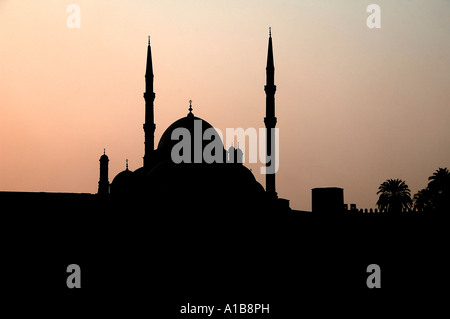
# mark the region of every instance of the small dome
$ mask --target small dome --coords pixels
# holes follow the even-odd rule
[[[127,169],[123,171],[116,175],[116,177],[114,178],[112,183],[118,182],[132,177],[133,176],[133,172]]]
[[[104,148],[104,152],[103,154],[100,158],[99,161],[102,162],[106,162],[104,161],[108,162],[109,160],[108,155],[107,157],[106,152]]]
[[[123,171],[116,175],[111,184],[111,193],[114,194],[126,194],[130,192],[133,187],[134,181],[134,175],[132,171],[130,171],[127,167],[127,169]]]

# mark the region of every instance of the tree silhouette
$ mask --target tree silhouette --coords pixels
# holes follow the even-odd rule
[[[433,175],[428,178],[429,182],[428,187],[431,191],[437,193],[437,194],[441,194],[449,190],[450,184],[450,171],[446,168],[440,168],[434,172]]]
[[[433,175],[428,178],[429,182],[427,187],[421,190],[416,194],[414,196],[414,207],[420,210],[427,211],[431,211],[450,212],[450,171],[446,168],[440,168],[434,172]]]
[[[415,208],[419,211],[428,211],[432,209],[433,209],[433,205],[431,193],[429,189],[427,188],[426,188],[419,191],[414,196],[413,200],[414,204],[414,208]]]
[[[401,213],[403,209],[408,209],[411,207],[412,203],[410,191],[407,184],[403,181],[399,179],[388,179],[379,186],[379,190],[376,194],[380,194],[377,204],[380,211],[385,211],[391,213]]]

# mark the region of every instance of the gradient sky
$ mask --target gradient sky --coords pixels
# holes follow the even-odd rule
[[[147,36],[151,35],[155,85],[155,144],[169,124],[188,113],[189,99],[193,100],[194,113],[224,131],[228,127],[264,127],[265,105],[264,91],[268,30],[271,25],[274,47],[277,126],[280,130],[280,166],[277,176],[278,196],[291,199],[291,208],[311,210],[311,188],[329,186],[344,187],[345,203],[355,203],[362,208],[375,207],[378,186],[388,178],[401,178],[407,182],[413,194],[427,185],[427,179],[438,167],[450,167],[450,1],[300,1],[222,1],[70,0],[0,1],[0,190],[80,192],[96,193],[98,185],[100,156],[105,148],[110,160],[110,180],[125,167],[126,157],[132,170],[141,167],[144,150],[144,101],[143,97]],[[381,8],[381,29],[368,29],[366,6],[376,2]],[[81,28],[69,29],[66,24],[68,6],[71,2],[81,7]],[[258,173],[260,164],[250,165],[258,180],[264,185],[264,177]]]

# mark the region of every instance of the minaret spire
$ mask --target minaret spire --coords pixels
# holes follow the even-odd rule
[[[276,162],[275,154],[271,154],[273,149],[275,151],[275,127],[278,119],[275,116],[275,97],[276,87],[274,83],[274,73],[275,69],[274,67],[273,52],[271,32],[271,28],[269,28],[269,35],[268,50],[266,72],[266,84],[264,88],[266,95],[266,117],[263,119],[266,127],[266,151],[267,155],[266,172],[266,192],[270,198],[277,199],[277,194],[275,184],[275,160]]]
[[[187,116],[189,117],[193,117],[194,116],[192,112],[193,108],[192,107],[192,100],[189,100],[189,112]]]
[[[147,60],[145,77],[146,83],[145,87],[146,89],[144,94],[145,104],[145,122],[143,126],[145,134],[145,144],[144,163],[144,167],[148,167],[150,162],[151,156],[154,150],[154,134],[156,127],[154,119],[154,103],[155,95],[153,86],[154,78],[152,60],[150,40],[150,36],[149,35],[148,40]]]

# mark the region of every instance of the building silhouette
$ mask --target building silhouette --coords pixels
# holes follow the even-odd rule
[[[25,309],[35,313],[38,308],[64,307],[65,313],[78,307],[89,311],[94,307],[103,314],[117,314],[117,309],[123,309],[129,318],[131,312],[149,313],[160,318],[176,318],[181,305],[195,300],[202,304],[251,303],[270,303],[273,311],[267,318],[289,318],[310,310],[317,312],[321,308],[329,308],[335,316],[335,305],[344,305],[346,316],[350,306],[359,305],[371,310],[380,306],[396,306],[400,296],[415,304],[423,303],[423,293],[442,296],[441,283],[448,265],[446,250],[448,224],[432,215],[427,218],[411,214],[406,218],[396,218],[380,213],[357,214],[356,204],[345,209],[343,189],[334,187],[312,189],[313,212],[294,211],[289,206],[289,201],[278,197],[274,174],[267,174],[265,188],[257,182],[251,171],[242,164],[243,153],[239,146],[225,149],[219,136],[210,123],[196,116],[191,102],[186,116],[175,121],[166,129],[155,148],[155,93],[153,89],[153,65],[149,41],[147,56],[144,129],[145,139],[143,166],[133,171],[127,166],[110,181],[108,169],[109,159],[104,150],[99,160],[98,194],[19,192],[0,192],[2,235],[2,272],[6,275],[2,287],[7,299],[3,302],[16,312]],[[209,130],[219,146],[215,155],[223,162],[211,163],[195,157],[197,148],[203,149],[208,145],[191,143],[188,148],[190,163],[175,163],[170,154],[177,142],[171,135],[179,129],[194,134],[199,127],[201,134]],[[274,99],[275,90],[272,38],[269,34],[265,92],[266,96],[266,114],[264,121],[267,130],[273,129],[277,122]],[[374,292],[366,287],[367,266],[374,263],[382,268],[382,290]],[[67,266],[74,263],[82,268],[82,288],[76,291],[66,288]],[[266,146],[270,150],[275,141],[267,133]],[[403,312],[405,303],[398,303]]]
[[[275,147],[275,140],[270,132],[275,128],[277,121],[275,114],[275,95],[276,87],[274,77],[275,72],[271,31],[269,30],[265,91],[266,97],[266,115],[263,120],[266,128],[267,170],[265,188],[256,180],[251,170],[243,165],[244,154],[238,145],[225,149],[220,136],[211,124],[194,114],[194,108],[191,100],[186,116],[176,120],[165,130],[157,145],[155,141],[155,137],[157,105],[155,101],[153,65],[150,38],[148,38],[144,96],[145,106],[145,115],[143,127],[145,136],[143,166],[135,170],[130,170],[127,163],[126,168],[110,180],[109,173],[109,158],[104,149],[99,161],[99,173],[98,190],[96,194],[82,193],[18,192],[0,191],[0,200],[4,202],[40,203],[46,206],[57,202],[59,206],[71,209],[78,205],[83,208],[87,204],[90,210],[95,210],[99,207],[109,207],[113,210],[120,210],[128,207],[151,206],[151,210],[160,209],[175,212],[193,211],[198,212],[209,212],[213,211],[231,213],[293,212],[289,205],[289,200],[277,197],[275,179],[275,171],[271,172],[269,167],[275,167],[276,156],[270,153]],[[177,164],[172,158],[172,151],[179,141],[172,136],[181,130],[195,137],[196,132],[203,136],[207,131],[211,140],[203,140],[198,146],[192,138],[187,150],[190,155],[181,154],[189,160]],[[211,153],[214,158],[220,160],[211,162],[200,156],[213,141],[215,146]],[[68,205],[62,204],[67,200]]]
[[[107,191],[107,171],[108,159],[104,153],[100,159],[100,178],[98,195],[111,198],[113,200],[138,202],[151,200],[152,205],[176,211],[194,210],[199,211],[221,210],[234,211],[261,211],[269,209],[280,211],[291,211],[288,200],[278,198],[275,186],[275,171],[266,174],[266,190],[256,180],[252,172],[242,164],[243,152],[239,147],[225,150],[222,140],[211,124],[205,120],[194,115],[192,101],[190,101],[187,115],[175,121],[164,131],[156,148],[154,135],[156,127],[155,116],[155,99],[153,65],[150,40],[149,36],[145,79],[146,81],[144,96],[145,102],[145,118],[144,127],[145,141],[143,166],[133,171],[127,168],[115,176],[110,184],[110,192]],[[271,32],[269,32],[265,93],[266,93],[266,116],[264,120],[267,132],[266,134],[267,156],[273,155],[269,151],[274,148],[274,141],[271,131],[276,126],[275,105],[274,63]],[[172,152],[179,140],[173,138],[175,133],[183,129],[192,136],[190,143],[190,155],[185,162],[175,163],[172,157]],[[200,155],[204,153],[206,146],[212,141],[218,145],[213,151],[214,158],[220,160],[209,163]],[[196,145],[194,139],[195,134],[204,135],[207,130],[212,131],[211,141],[202,140],[202,145]],[[223,198],[233,199],[233,207],[223,207]],[[271,162],[267,160],[267,167],[275,167],[275,155]]]
[[[80,193],[12,192],[0,190],[0,200],[27,203],[40,202],[49,203],[53,201],[60,203],[66,200],[72,204],[78,202],[83,206],[86,202],[90,205],[100,199],[104,205],[106,201],[112,202],[111,207],[115,209],[126,206],[146,206],[150,202],[152,209],[161,209],[178,212],[193,211],[238,213],[242,212],[253,213],[267,212],[276,214],[289,213],[304,215],[308,213],[325,216],[351,215],[367,213],[381,214],[377,209],[357,209],[355,204],[344,204],[344,189],[336,187],[312,188],[312,212],[308,212],[291,209],[288,199],[279,198],[276,189],[276,174],[270,170],[278,159],[270,153],[275,147],[275,140],[270,132],[276,127],[277,121],[275,103],[276,86],[273,47],[270,27],[269,32],[266,71],[266,83],[264,87],[266,98],[266,114],[263,120],[266,128],[266,165],[265,188],[258,182],[251,171],[242,164],[244,155],[239,145],[225,149],[220,136],[211,124],[194,114],[194,108],[191,100],[186,116],[176,120],[165,130],[157,145],[155,139],[157,105],[155,101],[153,65],[150,38],[148,40],[145,79],[145,91],[143,95],[145,103],[144,134],[144,147],[143,166],[135,170],[130,170],[127,163],[125,169],[117,174],[110,183],[109,172],[109,158],[104,150],[99,160],[99,175],[98,190],[96,194]],[[183,130],[193,136],[197,133],[203,136],[208,130],[212,136],[210,141],[202,139],[201,145],[196,145],[193,138],[189,143],[189,162],[175,163],[172,158],[172,151],[180,141],[173,137],[178,130]],[[213,149],[214,157],[222,160],[210,163],[200,156],[212,141],[221,147]]]

